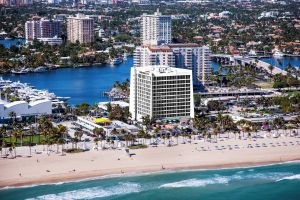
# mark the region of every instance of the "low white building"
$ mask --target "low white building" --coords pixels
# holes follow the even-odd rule
[[[134,67],[131,68],[130,91],[130,104],[129,109],[133,120],[141,121],[143,116],[149,115],[153,119],[193,118],[194,116],[193,87],[192,70],[176,68],[160,65],[156,66]]]
[[[32,116],[39,115],[47,115],[52,114],[52,104],[50,100],[40,100],[28,103],[29,102],[24,101],[20,101],[8,102],[1,100],[0,101],[0,119],[5,119],[10,118],[10,113],[15,113],[17,118],[18,117]]]
[[[52,46],[55,45],[61,45],[62,43],[62,38],[56,36],[52,38],[38,38],[37,40],[44,43],[47,43]]]

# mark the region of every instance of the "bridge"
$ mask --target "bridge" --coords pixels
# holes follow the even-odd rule
[[[271,71],[269,68],[270,64],[250,57],[240,56],[234,56],[226,54],[214,54],[211,56],[216,62],[221,63],[227,65],[231,64],[232,65],[240,64],[241,65],[247,65],[245,64],[258,68],[263,69],[269,73],[270,74],[274,75],[278,74],[287,75],[287,72],[284,70],[279,68],[279,67],[273,65],[272,64],[273,68]]]

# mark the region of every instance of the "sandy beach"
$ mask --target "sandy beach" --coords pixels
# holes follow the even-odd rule
[[[15,159],[0,159],[0,187],[29,185],[34,184],[63,182],[116,174],[125,175],[136,173],[155,172],[165,170],[196,169],[209,169],[239,167],[262,165],[289,161],[300,160],[300,138],[288,137],[281,137],[279,138],[260,138],[255,141],[251,140],[229,139],[215,143],[193,140],[191,144],[180,144],[175,146],[169,147],[162,145],[158,147],[148,147],[147,149],[129,150],[132,155],[130,158],[124,150],[91,150],[86,152],[73,154],[68,154],[64,156],[60,154],[52,153],[49,157],[45,152],[28,157],[24,155]],[[17,152],[28,154],[28,147],[22,149],[18,149]],[[224,148],[219,151],[216,146]],[[250,143],[253,148],[247,148]]]

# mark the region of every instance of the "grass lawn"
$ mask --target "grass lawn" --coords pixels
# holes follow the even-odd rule
[[[149,147],[148,146],[143,144],[140,144],[136,145],[128,146],[129,149],[141,149]]]
[[[31,140],[31,143],[37,144],[41,144],[41,140],[42,142],[45,138],[45,136],[43,135],[35,135],[31,136],[24,136],[22,137],[23,141],[23,145],[28,145],[28,144]],[[21,138],[18,137],[16,142],[16,137],[15,139],[15,137],[5,137],[4,140],[6,143],[10,143],[13,142],[11,143],[17,142],[15,144],[17,145],[15,146],[20,146],[21,144]]]

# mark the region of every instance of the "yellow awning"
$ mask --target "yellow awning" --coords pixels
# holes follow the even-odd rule
[[[112,121],[107,118],[95,118],[94,121],[96,123],[108,123]]]

